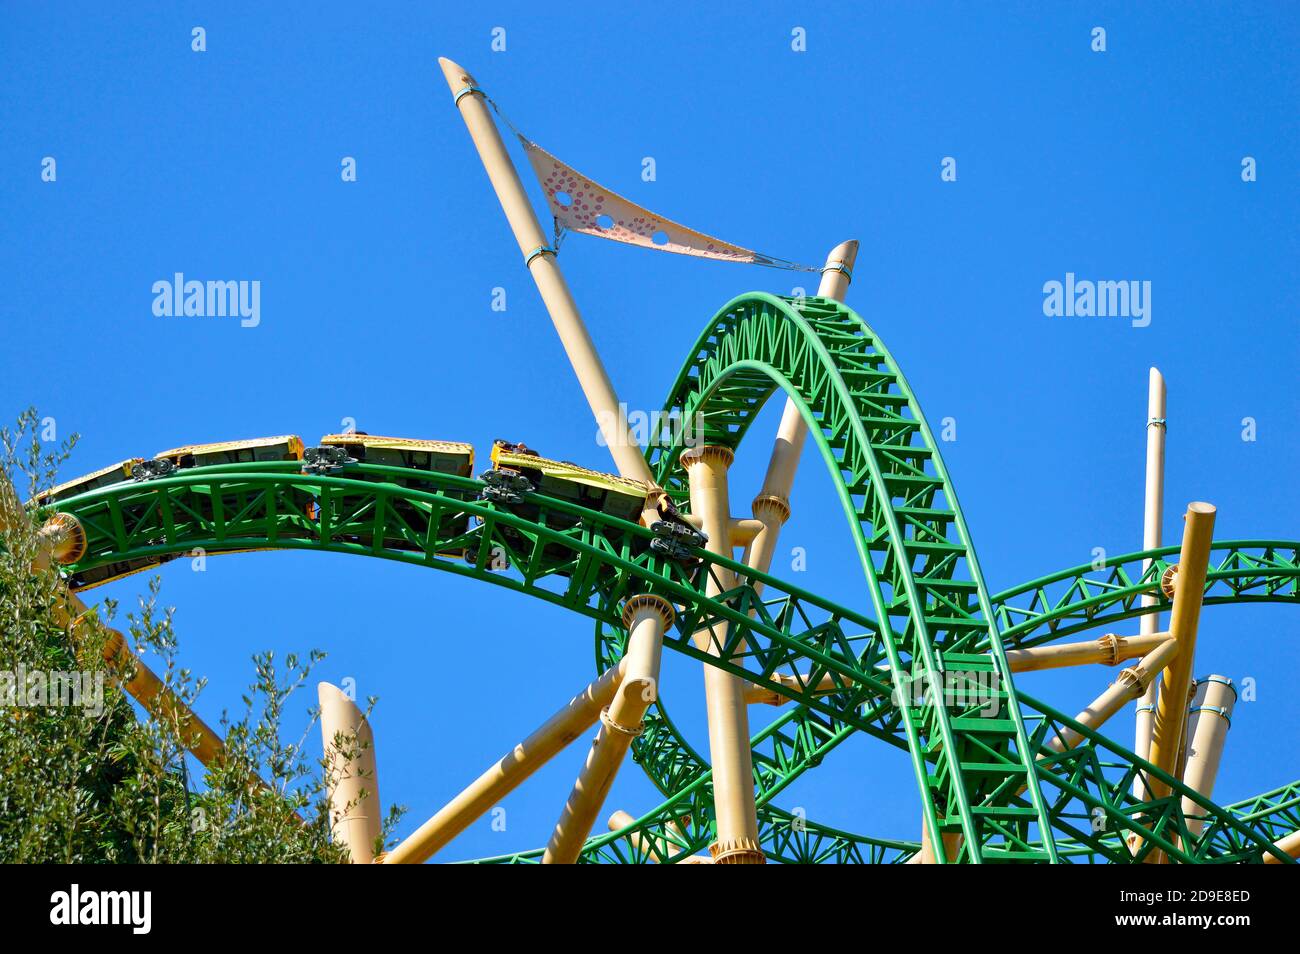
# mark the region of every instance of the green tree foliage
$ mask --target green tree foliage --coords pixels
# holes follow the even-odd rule
[[[291,702],[324,654],[313,650],[305,660],[290,653],[280,665],[271,651],[254,656],[254,678],[243,697],[244,711],[237,717],[223,715],[217,731],[225,739],[226,755],[205,769],[185,750],[187,728],[176,710],[144,711],[121,687],[132,674],[103,659],[107,628],[62,620],[57,609],[64,589],[58,570],[41,564],[38,531],[44,516],[18,503],[14,491],[30,500],[50,486],[76,439],[54,447],[40,439],[40,418],[30,409],[10,428],[0,429],[5,502],[0,508],[0,862],[137,863],[346,863],[347,853],[331,841],[328,790],[331,768],[306,747],[320,713],[308,707],[306,725],[296,740],[286,742],[283,724]],[[205,683],[178,663],[178,645],[171,610],[159,607],[159,581],[154,579],[134,612],[128,613],[124,638],[177,698],[193,708]],[[74,674],[85,690],[78,705],[52,691],[55,674]],[[107,601],[90,612],[110,626],[118,607]],[[340,736],[334,743],[346,757],[364,743]],[[386,845],[401,811],[389,809],[382,839]]]

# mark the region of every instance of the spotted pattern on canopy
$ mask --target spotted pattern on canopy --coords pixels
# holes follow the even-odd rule
[[[766,264],[772,260],[760,254],[690,229],[631,202],[581,174],[532,142],[524,141],[526,152],[557,224],[567,230],[652,249],[719,260]]]

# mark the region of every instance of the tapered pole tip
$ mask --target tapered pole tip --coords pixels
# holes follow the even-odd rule
[[[474,85],[473,77],[457,63],[445,57],[438,57],[438,63],[448,83],[454,90],[466,85]]]
[[[829,254],[828,260],[840,261],[850,265],[855,261],[859,244],[858,240],[848,240],[836,246]]]
[[[318,701],[322,708],[330,708],[336,710],[340,707],[358,717],[362,715],[360,708],[342,689],[328,682],[321,681],[318,685]]]

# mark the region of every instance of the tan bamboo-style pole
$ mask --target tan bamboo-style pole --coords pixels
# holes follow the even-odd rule
[[[746,547],[743,563],[764,573],[769,569],[776,549],[781,528],[790,516],[790,495],[799,460],[808,432],[808,426],[794,401],[787,397],[782,416],[761,489],[751,505],[754,518],[761,528]],[[858,244],[855,239],[838,244],[829,254],[821,274],[817,297],[842,301],[851,281],[851,271],[856,259]],[[754,582],[754,590],[761,592],[761,583]]]
[[[643,481],[650,487],[655,485],[651,470],[627,424],[626,415],[557,262],[555,252],[544,233],[474,78],[452,60],[440,58],[439,63],[464,121],[544,303],[621,476]]]
[[[1038,671],[1087,664],[1116,665],[1126,660],[1143,657],[1171,637],[1168,632],[1147,635],[1125,636],[1106,634],[1094,641],[1067,643],[1006,651],[1006,657],[1012,672]],[[745,692],[747,702],[779,706],[789,701],[788,697],[764,686],[747,682]],[[812,691],[819,693],[843,690],[843,677],[826,672]],[[775,673],[769,678],[793,689],[808,689],[808,678],[789,674]]]
[[[1097,729],[1124,707],[1126,703],[1138,697],[1163,669],[1176,659],[1182,647],[1173,639],[1164,639],[1134,666],[1122,670],[1114,682],[1085,709],[1076,714],[1074,720],[1089,729]],[[1056,752],[1063,752],[1076,747],[1083,738],[1082,734],[1071,728],[1064,728],[1049,742],[1049,748]],[[1040,756],[1041,760],[1051,756]]]
[[[335,841],[347,848],[352,862],[356,864],[371,864],[376,856],[375,846],[382,836],[382,810],[378,791],[377,764],[372,727],[359,707],[337,687],[323,681],[317,685],[324,754],[329,766],[326,776],[331,808],[331,826]]]
[[[1144,503],[1143,550],[1149,550],[1161,546],[1163,509],[1167,390],[1163,374],[1153,366],[1149,372],[1148,407]],[[1144,759],[1148,758],[1159,680],[1153,680],[1146,688],[1136,710],[1134,753]],[[1147,613],[1140,618],[1139,631],[1143,636],[1158,632],[1160,619],[1158,613]],[[1147,798],[1144,776],[1139,774],[1133,781],[1133,794],[1139,798]],[[1154,606],[1158,601],[1158,594],[1153,591],[1141,595],[1142,606]],[[1149,570],[1151,560],[1146,560],[1143,566],[1144,573]]]
[[[747,681],[744,690],[746,702],[750,704],[764,704],[774,706],[780,706],[790,701],[788,697],[764,686]],[[791,674],[773,673],[769,678],[773,681],[788,687],[793,690],[806,691],[809,687],[809,677],[805,674],[799,675]],[[847,677],[826,672],[812,690],[816,693],[842,691]]]
[[[794,401],[787,397],[762,486],[751,505],[754,519],[745,523],[757,526],[757,531],[747,540],[740,540],[733,520],[732,545],[744,545],[743,563],[749,567],[766,573],[770,568],[782,527],[790,515],[790,495],[797,467],[808,432],[808,427]],[[838,244],[828,255],[821,276],[817,297],[842,301],[849,286],[858,248],[856,239]],[[780,706],[786,699],[773,691],[746,682],[744,693],[746,702]],[[790,684],[797,682],[792,675],[774,674],[773,679]],[[753,580],[754,591],[761,592],[763,584]],[[830,675],[823,678],[823,683],[830,683]]]
[[[399,845],[378,860],[383,864],[420,864],[428,859],[598,720],[601,712],[613,699],[626,664],[626,658],[603,674],[554,714],[541,726],[485,772]]]
[[[1149,686],[1156,682],[1164,668],[1177,659],[1183,647],[1173,638],[1163,641],[1134,667],[1126,668],[1112,685],[1087,708],[1075,716],[1075,721],[1090,729],[1097,729],[1130,701],[1141,696]],[[1064,728],[1048,745],[1053,752],[1064,752],[1076,746],[1083,736],[1074,729]],[[1130,850],[1136,852],[1142,841],[1135,835],[1127,838]],[[1038,760],[1050,760],[1051,756],[1043,755]],[[1161,851],[1152,855],[1163,855]]]
[[[106,637],[103,652],[104,659],[120,671],[129,675],[122,678],[122,687],[152,715],[175,725],[179,741],[206,767],[214,767],[224,760],[227,753],[222,738],[209,726],[154,673],[129,647],[122,633],[95,621]],[[73,594],[68,594],[67,600],[71,613],[57,612],[55,618],[70,618],[75,636],[89,619],[85,605]],[[266,787],[261,778],[253,774],[252,779],[257,786]]]
[[[1200,612],[1204,590],[1216,511],[1212,504],[1194,501],[1187,508],[1179,560],[1178,583],[1174,593],[1169,632],[1179,649],[1171,664],[1162,672],[1148,760],[1167,774],[1175,774],[1182,745],[1182,734],[1187,708]],[[1147,785],[1153,797],[1160,798],[1169,794],[1169,786],[1152,777]]]
[[[1096,664],[1115,665],[1128,659],[1143,657],[1171,637],[1167,632],[1124,637],[1113,634],[1106,634],[1094,641],[1067,643],[1006,651],[1006,657],[1012,672],[1040,671],[1077,665]]]
[[[1296,831],[1276,841],[1274,845],[1286,854],[1295,859],[1300,859],[1300,831]],[[1262,860],[1266,864],[1282,864],[1283,862],[1269,853],[1265,853]]]
[[[763,864],[765,859],[759,843],[745,689],[746,680],[715,666],[706,665],[704,675],[718,840],[709,848],[717,864]],[[730,510],[727,475],[734,456],[729,448],[712,445],[685,450],[679,460],[688,473],[691,511],[701,517],[711,551],[730,557],[731,553],[727,534]],[[729,630],[727,623],[719,622],[692,635],[697,647],[719,657]],[[710,568],[705,595],[711,598],[733,586],[732,572],[716,565]]]
[[[1237,695],[1230,678],[1220,675],[1211,675],[1199,682],[1189,715],[1185,753],[1184,781],[1187,786],[1207,799],[1212,797]],[[1189,831],[1198,835],[1204,827],[1204,819],[1199,816],[1200,809],[1191,799],[1184,797],[1182,807]]]
[[[764,529],[762,522],[754,518],[740,518],[732,517],[729,523],[729,537],[732,548],[749,546],[757,535]],[[702,520],[696,514],[680,514],[681,518],[697,529],[702,529]]]
[[[788,516],[789,497],[796,471],[808,433],[808,426],[794,401],[787,397],[779,425],[777,435],[761,489],[755,503],[766,498],[775,498],[785,504]],[[822,271],[817,296],[842,301],[850,284],[858,250],[858,241],[849,240],[835,247],[829,254]],[[756,507],[754,514],[757,519],[764,520]]]
[[[51,612],[57,624],[69,629],[75,642],[83,642],[96,630],[103,639],[102,656],[120,676],[121,686],[151,714],[175,725],[179,741],[206,767],[213,766],[226,755],[223,740],[133,652],[121,632],[108,626],[91,613],[78,595],[59,582],[53,589]],[[38,572],[48,567],[52,558],[61,563],[75,562],[84,550],[85,534],[76,518],[69,514],[60,514],[45,524],[38,532],[35,564]],[[0,474],[0,532],[28,518],[9,481]],[[254,774],[253,783],[264,787],[262,780]]]
[[[657,696],[664,631],[673,624],[675,613],[670,603],[658,596],[642,594],[628,600],[623,610],[623,621],[629,635],[623,677],[613,699],[600,715],[601,725],[587,758],[543,855],[542,864],[571,864],[576,862],[634,737],[640,734],[645,713]]]

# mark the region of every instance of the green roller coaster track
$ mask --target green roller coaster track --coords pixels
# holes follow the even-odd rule
[[[296,462],[209,466],[145,481],[120,483],[64,500],[56,508],[76,515],[87,532],[88,552],[71,573],[131,560],[271,548],[351,553],[430,567],[514,589],[595,619],[598,667],[618,661],[626,638],[619,617],[621,602],[636,593],[658,593],[680,608],[666,647],[737,674],[794,703],[752,740],[762,848],[771,861],[900,863],[916,852],[917,844],[840,832],[778,809],[772,799],[857,730],[909,752],[930,830],[963,835],[955,862],[1139,861],[1156,848],[1185,863],[1255,862],[1266,853],[1292,861],[1271,842],[1295,829],[1296,797],[1292,787],[1223,809],[1096,733],[1014,689],[1003,651],[1168,608],[1167,602],[1141,607],[1176,548],[1126,555],[1099,569],[1081,566],[990,597],[937,447],[896,363],[856,313],[834,301],[749,294],[730,302],[709,322],[670,393],[666,408],[703,421],[706,441],[736,448],[767,398],[780,388],[799,406],[834,480],[865,573],[871,612],[848,608],[704,550],[690,566],[660,556],[647,529],[537,493],[526,496],[538,515],[528,520],[482,498],[479,481],[375,465],[351,464],[335,475],[305,474]],[[707,766],[656,703],[632,753],[668,800],[626,828],[589,840],[582,861],[674,863],[706,847],[713,837],[711,777]],[[1215,544],[1205,602],[1300,601],[1297,543],[1239,541]],[[987,695],[968,707],[953,707],[937,693],[944,674],[962,673],[996,687],[999,710],[989,716]],[[676,446],[651,451],[651,464],[665,488],[686,503]],[[1130,794],[1139,771],[1169,783],[1169,797],[1143,801]],[[1058,731],[1078,730],[1083,741],[1062,755],[1048,748]],[[710,599],[705,588],[716,567],[736,581]],[[714,653],[697,647],[690,636],[706,629],[723,635]],[[899,691],[902,672],[923,680],[923,698]],[[538,850],[487,860],[526,863],[541,859]],[[493,552],[509,555],[510,571],[493,570]],[[398,486],[403,477],[423,480],[428,492]],[[1188,816],[1205,821],[1198,834],[1187,827]]]

